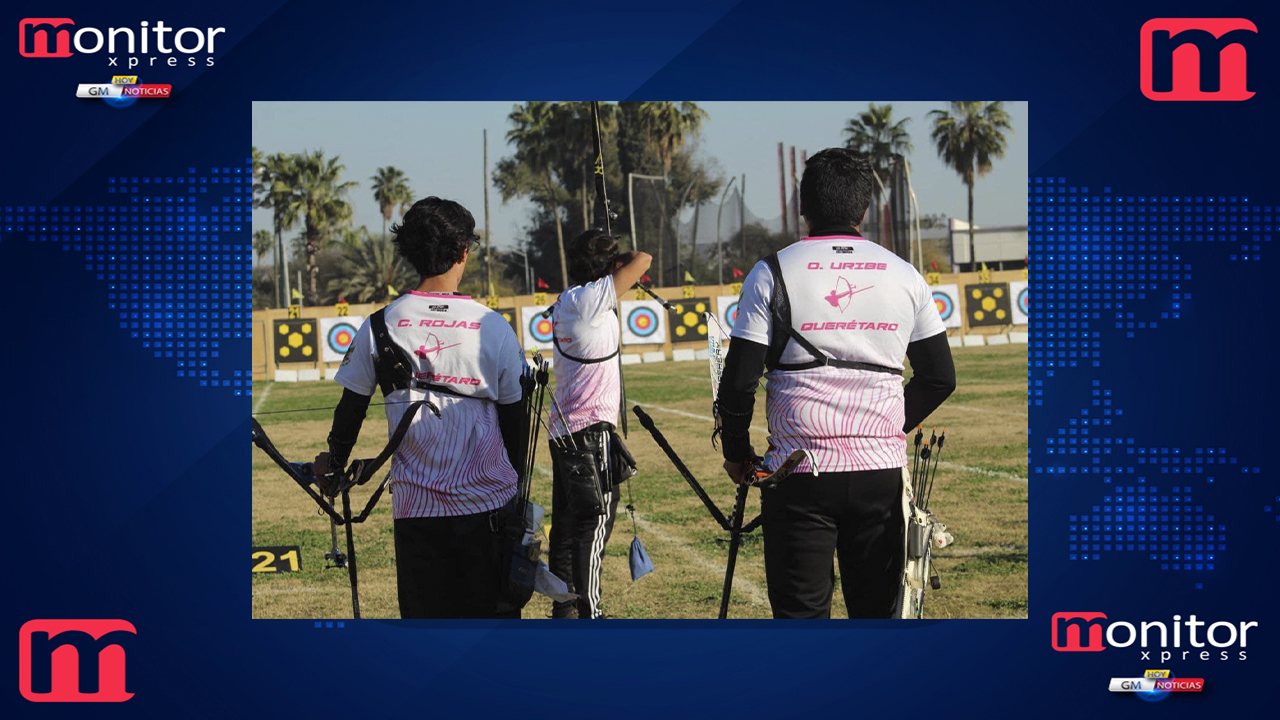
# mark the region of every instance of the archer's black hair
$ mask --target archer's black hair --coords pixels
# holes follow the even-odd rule
[[[459,203],[432,196],[418,201],[404,215],[401,222],[392,226],[393,240],[400,255],[412,265],[423,278],[442,275],[462,259],[469,245],[478,238],[474,231],[475,222],[471,213]]]
[[[801,183],[801,211],[813,230],[832,227],[855,227],[859,225],[870,204],[874,180],[871,167],[865,157],[851,150],[843,148],[827,148],[807,159]]]
[[[580,234],[571,241],[567,250],[567,270],[571,280],[577,284],[586,284],[611,273],[619,253],[617,238],[596,229],[590,229]]]

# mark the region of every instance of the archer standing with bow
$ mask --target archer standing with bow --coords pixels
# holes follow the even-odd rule
[[[472,618],[519,617],[519,611],[500,613],[505,550],[494,514],[517,493],[517,467],[524,467],[524,412],[520,379],[526,366],[522,349],[510,325],[498,314],[457,291],[469,251],[478,242],[471,213],[457,202],[431,197],[416,202],[392,230],[397,250],[421,275],[417,288],[376,312],[362,324],[334,379],[346,388],[335,413],[327,451],[316,458],[316,474],[345,467],[375,389],[382,388],[389,427],[396,427],[409,402],[427,397],[439,408],[439,420],[416,419],[394,455],[391,469],[398,598],[402,618]]]
[[[568,273],[574,285],[561,293],[552,310],[556,386],[554,396],[556,417],[550,433],[553,462],[552,522],[549,543],[549,569],[579,595],[577,601],[558,602],[553,605],[553,618],[597,619],[603,615],[600,609],[602,558],[611,533],[618,504],[617,484],[625,479],[617,461],[622,447],[614,432],[619,413],[621,390],[620,364],[615,359],[620,350],[620,328],[616,313],[618,298],[638,281],[650,266],[652,256],[641,252],[619,253],[617,238],[594,228],[574,238],[568,249]],[[595,493],[583,483],[596,483],[600,493]],[[581,465],[585,462],[595,462],[595,470]]]
[[[910,264],[859,234],[858,227],[869,206],[874,172],[864,158],[844,148],[831,148],[809,157],[801,184],[801,208],[809,236],[758,262],[745,280],[716,404],[722,421],[724,467],[735,483],[752,476],[755,457],[749,434],[757,382],[766,369],[769,446],[764,464],[775,467],[794,450],[808,450],[818,475],[795,474],[761,494],[768,593],[775,618],[828,618],[833,592],[832,555],[837,552],[849,618],[889,618],[895,616],[905,555],[904,474],[907,430],[922,422],[955,389],[955,372],[945,330],[925,280]],[[905,358],[910,360],[914,376],[904,388],[901,380]]]

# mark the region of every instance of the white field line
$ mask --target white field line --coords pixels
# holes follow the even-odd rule
[[[632,370],[628,369],[625,374],[630,375],[649,377],[654,377],[673,378],[693,382],[705,382],[709,384],[710,380],[709,374],[696,375],[688,375],[680,373],[666,373],[638,370]]]
[[[726,566],[708,558],[678,533],[670,532],[646,520],[637,512],[635,516],[637,524],[645,533],[654,537],[664,544],[674,549],[682,561],[693,564],[712,576],[723,580]],[[766,592],[756,582],[740,577],[735,573],[733,590],[736,596],[741,597],[745,595],[751,604],[767,609],[770,607]],[[535,465],[535,469],[541,476],[551,477],[550,471],[542,465]]]
[[[957,464],[945,461],[938,461],[937,465],[973,473],[1022,483],[1028,483],[1028,479],[1011,473]]]
[[[932,553],[934,558],[961,558],[978,557],[999,552],[1013,552],[1028,551],[1028,545],[992,546],[988,545],[979,547],[971,547],[950,548]]]
[[[274,385],[274,382],[267,384],[255,400],[251,412],[255,414],[258,412],[265,401],[271,390]]]
[[[682,561],[691,562],[712,576],[723,580],[726,566],[710,559],[686,542],[682,536],[665,531],[657,525],[647,522],[637,513],[636,520],[642,531],[674,549]],[[735,573],[732,591],[734,597],[741,599],[745,597],[752,605],[766,609],[770,608],[767,594],[758,584]]]
[[[706,374],[690,375],[679,373],[665,373],[652,371],[634,370],[627,369],[626,374],[631,375],[649,377],[673,378],[698,383],[710,381]],[[989,409],[952,403],[946,403],[939,409],[953,409],[967,412],[984,413],[1026,418],[1028,413],[1024,412]]]
[[[254,588],[251,594],[255,597],[264,597],[282,595],[287,595],[308,593],[331,592],[337,593],[337,590],[327,587],[305,586],[298,587],[272,588],[269,587]]]
[[[965,471],[990,477],[999,478],[1022,483],[1027,483],[1028,479],[1011,473],[975,467],[944,461],[938,461],[939,466]],[[713,419],[707,416],[676,409],[650,404],[640,406],[647,410],[654,410],[670,414],[711,423]],[[767,435],[768,431],[753,424],[750,428],[751,431]]]
[[[981,413],[987,413],[1025,418],[1029,415],[1025,412],[1008,411],[988,409],[950,403],[945,403],[938,409],[955,409],[965,411]]]

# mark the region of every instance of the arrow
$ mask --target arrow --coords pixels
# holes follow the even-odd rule
[[[445,349],[460,345],[462,343],[456,343],[449,345],[442,345],[438,337],[433,334],[429,334],[426,342],[435,341],[435,347],[429,348],[424,344],[419,347],[414,353],[425,359],[429,357],[432,353],[438,353]]]
[[[834,307],[840,307],[841,303],[840,304],[841,299],[873,288],[875,286],[867,286],[869,287],[858,289],[853,289],[852,286],[849,290],[842,293],[838,293],[834,290],[824,298]]]

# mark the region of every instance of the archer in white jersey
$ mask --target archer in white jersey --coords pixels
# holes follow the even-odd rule
[[[465,295],[409,292],[382,310],[389,337],[399,347],[408,351],[416,386],[393,389],[385,396],[388,428],[394,428],[411,401],[428,397],[440,410],[439,419],[424,413],[414,421],[391,462],[391,484],[394,518],[438,517],[473,514],[497,509],[511,499],[516,490],[516,473],[507,456],[498,422],[496,404],[518,403],[521,398],[520,377],[525,364],[523,353],[509,323],[500,315]],[[377,351],[369,319],[364,320],[334,380],[360,395],[372,395],[379,385],[376,373]]]
[[[857,227],[869,207],[874,173],[865,159],[848,150],[834,147],[809,158],[801,184],[801,208],[810,236],[758,262],[744,284],[716,403],[721,418],[725,469],[736,483],[752,475],[756,459],[749,439],[756,387],[765,370],[769,437],[765,467],[775,467],[794,450],[808,450],[817,475],[798,472],[761,493],[767,582],[775,618],[824,618],[830,615],[833,552],[838,554],[845,601],[850,618],[895,618],[905,549],[902,467],[906,464],[905,430],[918,424],[955,389],[955,376],[945,329],[923,277],[893,253],[861,237]],[[904,357],[912,363],[913,379],[903,388]]]
[[[777,262],[788,290],[792,329],[828,357],[864,364],[851,369],[816,363],[819,359],[793,337],[775,337],[770,307],[778,283],[769,262],[759,261],[745,280],[731,336],[767,346],[784,343],[778,363],[764,375],[768,380],[767,410],[770,433],[766,463],[774,468],[794,450],[808,450],[821,473],[902,467],[905,455],[905,407],[901,374],[908,344],[946,332],[928,286],[916,270],[887,249],[857,236],[839,234],[806,238],[777,253]]]
[[[392,230],[398,252],[422,277],[416,289],[373,314],[361,327],[335,378],[345,388],[329,438],[329,451],[316,457],[316,474],[344,466],[356,441],[374,390],[382,390],[388,427],[395,428],[412,401],[426,398],[439,409],[439,417],[426,408],[420,409],[394,456],[391,468],[398,598],[402,618],[472,618],[519,617],[519,610],[499,611],[504,585],[504,546],[494,522],[495,512],[517,494],[517,467],[524,467],[522,390],[520,383],[525,358],[511,327],[501,316],[456,291],[470,250],[477,241],[472,214],[455,202],[430,197],[416,202]]]
[[[553,604],[553,618],[597,619],[603,614],[600,608],[602,560],[615,518],[619,495],[616,485],[624,479],[615,462],[621,444],[614,434],[622,393],[619,356],[620,327],[616,311],[619,295],[638,281],[652,261],[647,253],[619,253],[617,239],[597,230],[588,230],[570,242],[568,272],[574,284],[561,293],[552,312],[557,411],[554,415],[550,434],[576,448],[593,451],[600,480],[598,495],[592,490],[590,504],[580,501],[586,494],[571,481],[581,475],[568,470],[569,459],[557,450],[557,442],[552,441],[553,475],[552,525],[549,540],[549,569],[579,595],[578,600]]]
[[[569,288],[560,294],[553,308],[554,365],[557,379],[555,397],[564,415],[564,421],[557,413],[552,430],[555,436],[576,432],[597,423],[617,423],[620,404],[621,382],[619,364],[614,360],[620,349],[620,327],[616,313],[618,298],[612,274]]]

